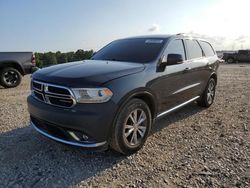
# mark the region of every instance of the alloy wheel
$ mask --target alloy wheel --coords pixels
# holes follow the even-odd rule
[[[146,113],[141,109],[137,108],[130,113],[125,122],[124,127],[123,136],[126,144],[131,147],[135,147],[139,145],[142,141],[145,135],[147,127],[146,128],[147,118]]]
[[[215,84],[212,80],[209,84],[207,92],[207,100],[208,104],[212,104],[214,98],[215,92]]]
[[[14,71],[10,70],[10,71],[5,72],[3,76],[3,79],[6,84],[11,85],[15,84],[18,80],[18,74]]]
[[[233,63],[233,58],[232,60],[231,58],[226,61],[229,63]]]

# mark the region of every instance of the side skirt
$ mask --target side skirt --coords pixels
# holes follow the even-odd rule
[[[181,104],[170,109],[159,114],[158,114],[156,118],[158,118],[168,114],[171,112],[176,110],[194,101],[198,99],[199,98],[201,97],[199,96],[197,96]]]

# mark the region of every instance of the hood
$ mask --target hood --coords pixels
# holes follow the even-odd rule
[[[131,74],[134,74],[142,71],[145,67],[143,64],[137,63],[122,62],[114,61],[89,60],[88,60],[84,60],[86,61],[81,61],[57,65],[41,69],[32,75],[33,79],[49,83],[62,85],[70,87],[88,87],[100,85],[108,81],[121,77]]]

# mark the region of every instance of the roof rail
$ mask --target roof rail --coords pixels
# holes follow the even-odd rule
[[[185,33],[178,33],[175,35],[185,35]]]
[[[191,37],[201,37],[197,34],[189,33],[177,33],[176,35],[186,36]]]

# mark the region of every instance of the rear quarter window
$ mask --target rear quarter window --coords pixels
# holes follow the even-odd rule
[[[244,55],[248,55],[248,51],[244,50],[239,50],[239,52],[237,53]]]
[[[201,47],[200,46],[196,40],[192,40],[188,39],[186,41],[185,39],[188,55],[188,59],[190,59],[199,58],[203,56]]]
[[[215,55],[215,53],[211,45],[207,42],[203,41],[199,41],[200,44],[204,52],[206,57],[213,56]]]

